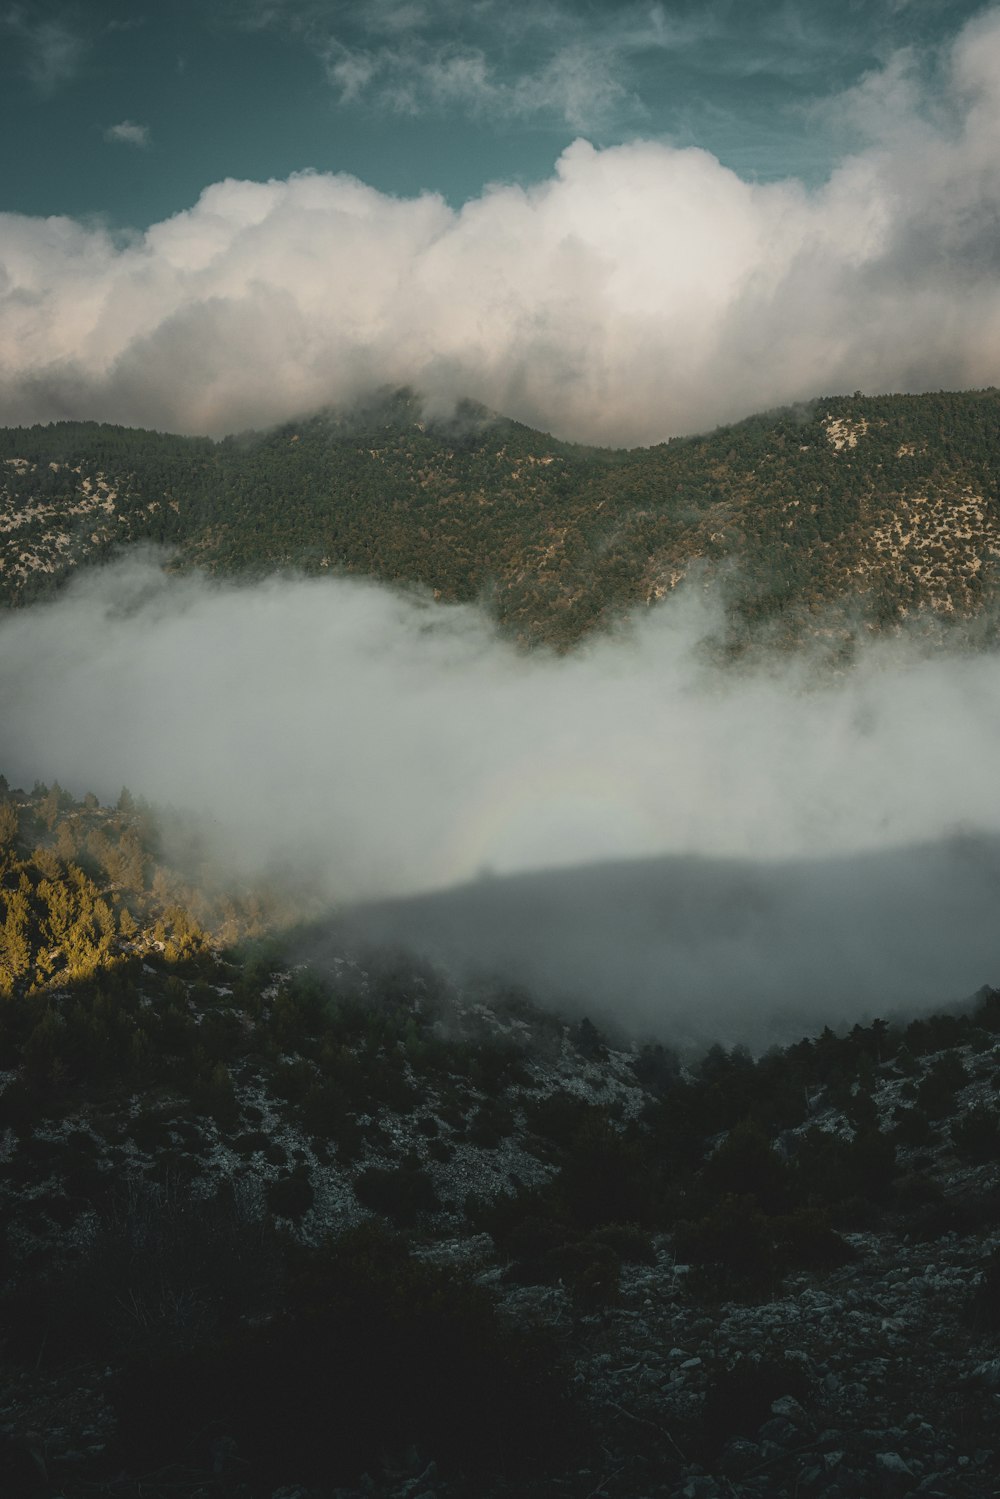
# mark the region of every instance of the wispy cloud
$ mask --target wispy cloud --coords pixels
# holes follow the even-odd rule
[[[637,107],[620,75],[615,55],[587,44],[562,46],[536,68],[522,72],[503,70],[481,47],[411,42],[406,46],[352,47],[333,37],[317,49],[341,104],[363,103],[405,115],[458,111],[477,117],[520,119],[542,116],[554,117],[574,131],[597,130],[607,123],[613,109]]]
[[[386,0],[344,11],[313,0],[264,0],[229,13],[230,20],[246,28],[282,30],[300,37],[320,59],[341,105],[363,105],[407,115],[460,112],[497,119],[552,118],[576,130],[600,130],[617,110],[635,122],[643,113],[630,81],[630,58],[635,52],[668,45],[679,36],[679,28],[664,18],[661,8],[630,4],[609,14],[597,9],[588,15],[560,3],[458,5],[455,0],[430,0],[403,5]]]
[[[333,0],[216,0],[224,24],[294,35],[318,56],[342,105],[416,115],[466,112],[483,118],[562,122],[574,129],[627,137],[646,120],[659,118],[661,130],[675,128],[678,95],[689,99],[696,79],[719,105],[729,88],[762,80],[791,95],[815,98],[858,79],[874,63],[884,64],[903,42],[940,34],[950,17],[956,27],[977,8],[970,0],[913,0],[903,15],[896,0],[871,0],[845,20],[842,8],[831,3],[802,4],[794,0],[710,0],[696,7],[679,0],[591,0],[584,4],[558,0],[369,0],[363,5],[336,4]]]
[[[124,120],[105,129],[102,136],[106,142],[124,144],[141,149],[147,148],[151,142],[149,126],[128,120]]]
[[[71,26],[66,18],[56,15],[43,19],[34,18],[17,5],[6,10],[1,19],[3,27],[20,41],[23,72],[41,96],[50,97],[62,86],[78,75],[89,44],[87,39]]]

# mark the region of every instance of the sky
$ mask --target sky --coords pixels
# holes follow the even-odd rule
[[[951,0],[580,4],[442,0],[165,0],[153,7],[119,0],[0,0],[0,98],[6,147],[0,165],[0,421],[93,418],[215,434],[270,423],[386,385],[412,384],[434,398],[468,396],[567,438],[629,445],[714,426],[761,408],[840,391],[983,386],[999,377],[1000,10]]]
[[[706,149],[748,181],[794,176],[818,185],[844,150],[847,123],[825,108],[847,90],[903,57],[922,75],[935,72],[938,51],[980,7],[963,0],[818,0],[808,4],[755,0],[662,3],[459,0],[270,0],[89,0],[83,5],[12,0],[0,12],[5,158],[0,179],[5,209],[31,214],[99,215],[115,226],[141,229],[193,205],[204,186],[228,178],[264,180],[306,170],[353,175],[381,192],[407,196],[430,190],[457,207],[493,182],[534,183],[547,178],[562,150],[579,136],[603,148],[641,139]]]

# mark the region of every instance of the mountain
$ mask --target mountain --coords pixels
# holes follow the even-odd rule
[[[762,864],[690,854],[504,877],[319,919],[316,892],[221,885],[207,821],[156,813],[124,788],[114,808],[39,782],[27,791],[0,782],[0,1491],[20,1499],[522,1499],[857,1499],[861,1495],[980,1499],[995,1488],[1000,1367],[1000,991],[987,987],[936,1014],[930,1007],[996,976],[997,837],[966,830],[939,844]],[[250,578],[277,568],[370,575],[488,604],[509,637],[564,649],[688,579],[719,582],[731,604],[723,646],[849,639],[852,628],[947,627],[970,644],[992,640],[998,543],[996,391],[966,395],[834,399],[644,451],[616,452],[568,446],[471,405],[434,420],[411,393],[220,443],[83,423],[1,432],[0,583],[8,609],[31,603],[128,545],[164,544],[174,566]]]
[[[644,1498],[765,1499],[911,1494],[980,1499],[994,1487],[999,1359],[1000,992],[985,988],[955,1011],[806,1037],[755,1059],[741,1046],[684,1054],[539,1007],[511,985],[463,982],[397,952],[337,948],[327,928],[223,946],[247,927],[247,907],[184,908],[191,898],[161,859],[156,821],[125,793],[114,810],[42,785],[30,792],[0,787],[5,994],[0,1010],[0,1225],[0,1478],[11,1499],[171,1499],[180,1492],[220,1499],[443,1499]]]
[[[719,1035],[759,1050],[793,1038],[820,1022],[839,1027],[871,1014],[913,1014],[939,1003],[943,995],[971,993],[987,976],[1000,973],[1000,933],[995,922],[1000,884],[1000,837],[965,833],[932,843],[830,856],[763,861],[678,854],[501,876],[495,874],[436,892],[368,903],[341,914],[305,951],[321,954],[332,936],[371,947],[408,950],[463,978],[502,974],[541,1001],[670,1036],[674,1045],[705,1044]]]
[[[569,648],[585,635],[667,595],[683,578],[722,579],[730,606],[727,645],[738,649],[760,633],[779,645],[810,637],[845,638],[859,622],[871,629],[948,622],[974,641],[993,638],[1000,544],[1000,391],[825,399],[647,449],[611,450],[569,445],[465,402],[445,420],[428,416],[412,391],[395,392],[347,414],[321,413],[273,430],[213,441],[86,423],[0,430],[0,600],[11,607],[44,595],[78,569],[139,541],[167,545],[177,567],[195,566],[222,575],[256,575],[279,568],[312,573],[341,572],[424,586],[442,600],[485,600],[505,632],[525,643]]]

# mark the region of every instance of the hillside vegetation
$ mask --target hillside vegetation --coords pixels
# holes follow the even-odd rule
[[[539,1499],[556,1491],[578,1499],[775,1499],[926,1495],[980,1499],[996,1466],[1000,1252],[1000,992],[985,988],[961,1011],[819,1034],[756,1058],[739,1046],[686,1055],[543,1010],[508,984],[464,985],[400,953],[327,950],[323,962],[304,964],[305,932],[245,940],[262,925],[248,897],[224,910],[170,872],[153,818],[125,792],[113,810],[41,785],[28,792],[0,786],[4,999],[0,1006],[0,1223],[5,1231],[0,1309],[0,1476],[6,1493],[39,1499],[272,1499],[277,1493],[320,1499]]]
[[[591,630],[664,596],[688,575],[724,579],[731,605],[729,645],[739,648],[759,630],[779,645],[822,632],[836,636],[858,621],[872,628],[894,627],[906,619],[976,623],[976,640],[990,639],[1000,557],[998,463],[1000,392],[825,399],[649,449],[618,451],[570,446],[465,402],[448,421],[425,421],[417,396],[400,391],[348,416],[324,415],[216,442],[89,423],[0,430],[0,602],[15,606],[43,596],[76,569],[142,540],[172,548],[176,566],[196,566],[221,575],[256,575],[276,569],[355,574],[426,586],[441,600],[485,600],[506,632],[525,643],[569,647]]]

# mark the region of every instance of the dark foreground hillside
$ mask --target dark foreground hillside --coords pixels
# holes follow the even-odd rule
[[[276,429],[212,442],[84,422],[0,431],[0,602],[14,606],[44,596],[76,570],[141,541],[169,547],[175,563],[229,576],[255,576],[282,568],[310,574],[340,572],[423,586],[444,600],[483,600],[505,632],[526,644],[545,643],[563,648],[668,594],[686,576],[718,580],[731,606],[724,647],[738,652],[757,639],[784,645],[818,637],[838,648],[859,625],[875,629],[952,624],[974,644],[994,638],[1000,541],[1000,393],[992,391],[938,395],[830,398],[648,449],[616,452],[568,445],[466,403],[448,421],[427,422],[417,396],[402,390],[347,415],[321,414]]]
[[[324,948],[322,961],[302,962],[308,934],[248,938],[265,923],[249,892],[230,910],[203,895],[198,916],[178,902],[198,896],[163,860],[154,819],[126,795],[114,812],[42,786],[0,797],[0,873],[7,996],[0,1010],[0,1211],[6,1236],[0,1348],[0,1470],[4,1494],[64,1499],[272,1499],[413,1499],[506,1496],[867,1499],[915,1494],[979,1498],[994,1491],[1000,1399],[1000,992],[986,987],[959,1012],[828,1030],[757,1057],[739,1047],[678,1054],[669,1041],[606,1034],[585,1018],[562,1018],[509,985],[461,983],[400,951]]]

